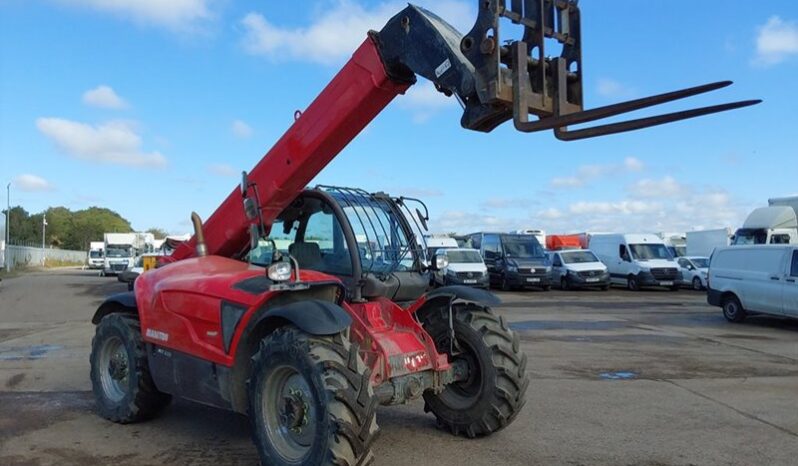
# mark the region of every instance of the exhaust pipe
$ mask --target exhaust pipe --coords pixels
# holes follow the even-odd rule
[[[204,238],[204,234],[202,228],[202,221],[200,217],[196,212],[192,212],[191,219],[193,226],[195,234],[196,244],[195,248],[197,257],[203,257],[207,256],[207,249]]]

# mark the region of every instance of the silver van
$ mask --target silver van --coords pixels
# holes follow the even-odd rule
[[[711,256],[708,277],[708,304],[722,307],[725,318],[732,322],[741,322],[748,314],[758,313],[798,318],[798,245],[754,245],[750,246],[734,246],[717,248]]]

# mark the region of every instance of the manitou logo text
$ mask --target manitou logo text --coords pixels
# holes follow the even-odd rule
[[[150,328],[146,330],[145,336],[149,338],[165,342],[169,340],[169,334],[165,332]]]

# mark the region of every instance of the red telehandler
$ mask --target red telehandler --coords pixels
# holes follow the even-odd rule
[[[511,118],[519,131],[530,132],[552,129],[558,139],[572,140],[638,129],[758,103],[745,101],[575,130],[567,127],[718,89],[731,83],[720,82],[591,110],[583,110],[580,14],[576,0],[479,0],[476,25],[464,36],[430,11],[411,5],[392,17],[380,32],[372,31],[343,68],[303,113],[297,112],[291,127],[204,224],[192,213],[195,235],[157,268],[138,277],[133,292],[111,296],[97,309],[92,321],[97,326],[91,353],[91,378],[99,413],[114,422],[131,423],[155,416],[175,396],[249,415],[253,438],[263,465],[363,465],[373,460],[372,445],[378,431],[375,415],[377,406],[405,403],[421,398],[443,428],[472,438],[491,434],[510,424],[523,408],[529,380],[519,338],[491,308],[500,302],[491,293],[461,286],[447,286],[427,293],[428,272],[445,265],[423,261],[423,235],[414,233],[429,220],[425,209],[409,210],[413,200],[346,188],[304,188],[383,108],[415,82],[416,74],[430,80],[442,94],[457,97],[464,109],[461,124],[466,129],[488,132]],[[499,27],[512,24],[522,28],[521,38],[502,43]],[[558,47],[560,56],[548,57],[546,46]]]

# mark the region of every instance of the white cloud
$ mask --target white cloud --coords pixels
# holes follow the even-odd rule
[[[758,29],[758,34],[756,38],[756,55],[753,63],[764,66],[774,65],[784,61],[790,57],[798,55],[798,24],[792,21],[784,21],[778,16],[771,16],[765,24]]]
[[[558,209],[552,207],[542,211],[538,213],[538,217],[548,220],[555,220],[560,219],[564,217],[564,213]]]
[[[213,164],[208,167],[208,171],[212,174],[219,176],[228,177],[240,176],[241,171],[238,171],[231,166],[226,164]]]
[[[550,185],[556,188],[577,188],[582,187],[593,181],[603,177],[610,176],[615,174],[624,173],[638,172],[642,171],[645,167],[642,161],[634,157],[626,157],[622,163],[618,164],[590,164],[579,166],[574,175],[557,177],[552,178]]]
[[[55,2],[71,6],[83,7],[113,14],[126,19],[130,19],[143,24],[150,24],[166,28],[175,31],[190,31],[196,29],[199,24],[214,17],[209,6],[217,0],[50,0]]]
[[[510,208],[521,209],[529,208],[530,206],[540,204],[536,200],[524,198],[516,198],[490,197],[480,204],[480,207],[484,209],[506,209]]]
[[[250,12],[240,21],[244,32],[242,43],[244,50],[254,55],[261,55],[276,61],[305,61],[330,65],[340,63],[347,59],[366,38],[370,29],[380,30],[389,19],[405,7],[406,3],[395,1],[384,2],[371,7],[364,7],[360,3],[350,0],[337,0],[332,7],[320,11],[311,23],[303,27],[287,28],[275,25],[260,13]],[[422,6],[426,5],[434,12],[462,31],[471,27],[476,16],[473,12],[472,2],[449,0],[429,0],[418,2]]]
[[[166,158],[159,152],[142,152],[142,139],[131,122],[119,121],[112,121],[96,125],[92,125],[60,118],[40,118],[36,120],[36,125],[40,132],[50,139],[60,150],[78,159],[87,161],[137,167],[160,168],[167,164]]]
[[[630,98],[636,94],[636,89],[630,88],[615,80],[607,78],[601,78],[597,80],[596,90],[598,95],[607,98]]]
[[[101,85],[93,89],[87,90],[82,97],[84,104],[96,107],[112,109],[123,109],[127,107],[127,102],[118,95],[116,93],[110,86],[105,85]]]
[[[634,196],[644,198],[664,198],[675,197],[689,194],[690,190],[688,186],[683,185],[670,176],[666,176],[660,179],[642,179],[633,184],[629,189]]]
[[[634,172],[638,172],[642,171],[645,167],[644,163],[638,159],[634,157],[627,157],[624,161],[624,166],[627,171]]]
[[[568,208],[569,212],[573,214],[633,214],[652,213],[661,209],[661,204],[657,203],[651,203],[640,201],[622,200],[624,201],[612,202],[582,201],[571,204]]]
[[[234,136],[238,138],[243,139],[251,137],[253,133],[253,129],[245,122],[237,119],[238,120],[234,120],[231,126],[231,130]]]
[[[29,192],[35,192],[50,191],[54,189],[51,183],[45,179],[36,175],[30,174],[21,174],[13,179],[13,183],[14,187],[22,191]]]
[[[431,197],[439,197],[445,195],[441,190],[433,188],[429,188],[406,186],[394,186],[386,188],[386,191],[392,195],[399,196],[404,196],[418,198],[422,200]]]

